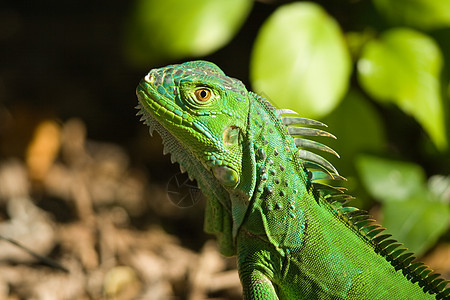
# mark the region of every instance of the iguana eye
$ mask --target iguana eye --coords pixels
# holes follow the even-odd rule
[[[203,102],[208,101],[211,97],[212,94],[210,90],[206,88],[200,88],[195,91],[194,94],[196,98],[199,102]]]

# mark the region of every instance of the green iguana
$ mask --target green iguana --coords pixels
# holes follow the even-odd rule
[[[275,109],[267,100],[247,90],[241,81],[228,77],[213,62],[193,61],[151,70],[137,87],[140,113],[152,132],[156,130],[162,137],[165,153],[170,152],[173,160],[179,163],[181,170],[196,180],[207,199],[205,230],[216,235],[221,253],[226,256],[237,255],[239,273],[245,299],[449,299],[450,288],[445,288],[448,282],[419,262],[413,262],[414,256],[393,239],[363,211],[342,205],[352,198],[341,189],[323,183],[323,179],[339,180],[343,179],[328,161],[307,149],[319,150],[336,153],[330,148],[303,136],[333,136],[312,126],[325,125],[316,121],[300,117],[293,111],[286,109]]]

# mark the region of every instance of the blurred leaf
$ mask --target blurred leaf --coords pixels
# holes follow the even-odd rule
[[[447,89],[447,93],[449,99],[450,97],[450,82]]]
[[[363,182],[370,194],[382,203],[383,224],[394,237],[404,243],[406,247],[417,254],[422,253],[429,249],[448,228],[450,219],[450,208],[448,204],[450,196],[450,178],[441,177],[430,180],[429,189],[426,183],[426,177],[421,167],[415,164],[380,158],[372,156],[364,155],[357,158],[357,167]]]
[[[358,171],[361,177],[362,182],[371,195],[380,202],[401,201],[406,201],[411,197],[423,189],[425,182],[425,174],[421,167],[415,164],[404,162],[386,159],[368,155],[362,155],[357,158],[356,165]]]
[[[355,175],[355,163],[354,158],[358,156],[361,152],[378,152],[384,149],[386,142],[382,120],[374,109],[370,102],[360,93],[354,90],[350,90],[346,97],[334,111],[323,120],[329,127],[329,131],[335,135],[338,139],[326,141],[327,144],[337,151],[340,155],[342,159],[333,159],[333,163],[344,176]]]
[[[253,1],[249,0],[193,0],[189,1],[179,0],[138,0],[127,31],[127,50],[131,59],[137,63],[148,63],[163,60],[174,60],[189,56],[200,56],[209,54],[228,43],[242,25],[251,9]]]
[[[436,146],[443,150],[447,145],[444,117],[441,96],[441,90],[439,78],[442,65],[442,58],[440,50],[433,39],[421,33],[408,29],[391,29],[383,34],[379,39],[368,42],[364,48],[357,66],[359,79],[362,85],[372,97],[380,101],[391,101],[398,105],[402,110],[414,116],[418,122],[422,125],[431,137]]]
[[[450,210],[448,204],[430,199],[431,195],[425,189],[424,192],[413,196],[408,201],[400,202],[388,202],[384,204],[382,208],[383,220],[383,224],[394,237],[405,244],[411,251],[419,255],[427,250],[434,245],[440,236],[445,233],[448,228],[450,214]]]
[[[436,197],[442,202],[445,203],[450,204],[450,176],[435,175],[431,177],[430,178],[428,182],[428,187],[431,193]]]
[[[416,27],[423,29],[434,29],[436,28],[450,26],[450,1],[446,0],[374,0],[374,3],[378,10],[392,22],[397,25],[406,25]]]
[[[348,87],[351,70],[351,60],[338,24],[317,4],[305,2],[296,2],[279,7],[266,21],[259,32],[252,53],[250,69],[251,82],[255,90],[268,98],[281,107],[288,107],[297,111],[304,117],[318,117],[326,115],[336,107]]]
[[[374,38],[376,34],[377,33],[372,30],[373,29],[367,28],[362,32],[347,32],[346,35],[346,39],[349,50],[353,59],[356,60],[360,57],[360,54],[363,47],[366,43]]]

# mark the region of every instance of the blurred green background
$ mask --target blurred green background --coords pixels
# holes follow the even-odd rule
[[[145,126],[138,122],[134,108],[137,102],[134,91],[138,82],[151,68],[196,59],[209,60],[217,64],[229,75],[240,79],[251,89],[266,97],[278,107],[296,110],[300,115],[324,121],[339,139],[327,143],[341,154],[341,159],[328,158],[349,181],[344,184],[357,199],[353,205],[371,210],[395,236],[419,254],[423,254],[439,241],[449,243],[450,194],[450,2],[446,0],[349,0],[291,1],[209,0],[60,1],[45,0],[41,1],[6,1],[0,7],[0,158],[25,156],[25,149],[36,124],[48,118],[62,122],[74,117],[84,121],[90,139],[120,144],[129,153],[132,165],[142,167],[154,181],[163,184],[178,171],[163,154],[158,140],[149,138]]]

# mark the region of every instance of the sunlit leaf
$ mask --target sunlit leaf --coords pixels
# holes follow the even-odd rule
[[[361,177],[362,182],[371,195],[381,202],[396,201],[405,201],[423,189],[425,184],[425,174],[421,167],[416,164],[386,159],[368,155],[362,155],[357,158],[356,166]]]
[[[442,202],[445,203],[450,204],[450,176],[434,175],[429,179],[428,183],[428,187],[432,194],[438,199]]]
[[[412,196],[408,201],[398,202],[395,201],[384,203],[382,208],[383,224],[394,237],[404,243],[406,247],[416,254],[420,255],[434,245],[440,236],[445,233],[448,228],[450,213],[450,208],[448,204],[430,199],[432,197],[428,191],[424,190],[423,192]]]
[[[397,25],[406,25],[416,27],[423,29],[432,29],[441,27],[450,26],[450,1],[446,0],[374,0],[375,5],[379,11],[393,23]]]
[[[250,75],[253,88],[258,92],[266,96],[278,106],[297,110],[302,116],[311,117],[318,117],[326,115],[336,107],[347,89],[351,68],[350,56],[346,47],[341,30],[335,20],[328,15],[319,5],[307,2],[296,2],[279,7],[266,21],[258,34],[251,57]]]
[[[147,62],[153,62],[161,60],[178,59],[188,56],[200,56],[209,54],[226,44],[235,34],[245,20],[252,6],[253,0],[193,0],[189,1],[181,0],[138,0],[134,10],[126,33],[128,54],[132,60],[138,63]]]
[[[359,79],[363,87],[374,99],[385,102],[391,101],[398,105],[402,110],[414,116],[428,133],[435,144],[441,149],[445,149],[447,144],[441,95],[440,74],[442,66],[442,56],[438,46],[433,39],[419,32],[408,29],[393,29],[384,33],[379,39],[368,42],[364,48],[357,66]]]
[[[423,169],[416,164],[390,160],[368,155],[364,155],[357,158],[357,167],[364,185],[371,195],[382,203],[382,223],[394,237],[404,243],[407,248],[416,253],[420,254],[429,249],[448,228],[450,220],[450,179],[443,177],[431,179],[429,185],[426,184],[426,179]]]

